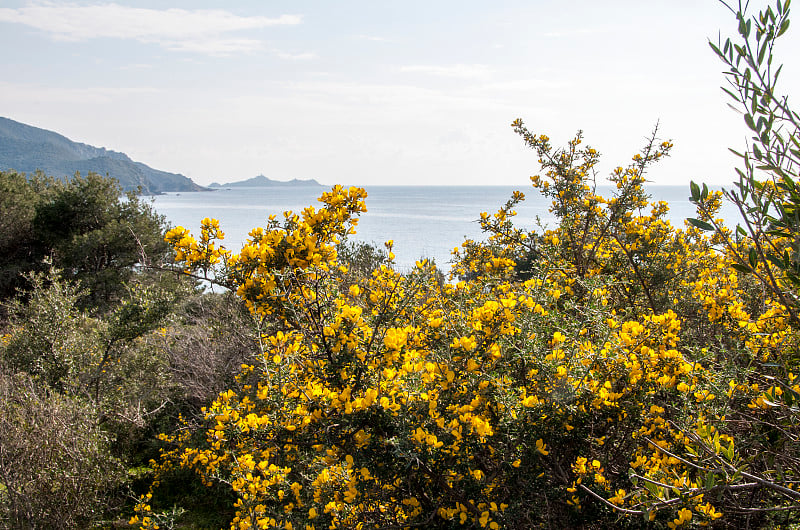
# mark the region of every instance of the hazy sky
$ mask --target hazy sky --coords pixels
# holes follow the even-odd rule
[[[561,1],[382,0],[352,1],[295,0],[249,1],[35,2],[4,0],[0,5],[0,69],[0,115],[60,133],[74,140],[121,151],[155,168],[185,174],[200,184],[249,178],[261,173],[273,178],[315,178],[324,183],[371,184],[514,184],[524,188],[537,169],[536,157],[508,126],[518,116],[536,133],[546,133],[559,145],[583,128],[587,142],[603,154],[602,174],[628,162],[658,121],[660,136],[675,141],[674,154],[650,175],[659,184],[683,184],[692,179],[715,183],[731,182],[735,160],[726,147],[741,147],[748,134],[740,117],[729,109],[720,88],[722,65],[707,46],[707,39],[735,32],[735,21],[723,5],[711,0]],[[783,87],[799,86],[796,64],[787,64]],[[790,34],[782,48],[796,58],[798,38]]]

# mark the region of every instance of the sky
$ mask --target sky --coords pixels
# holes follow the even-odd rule
[[[586,143],[601,152],[600,176],[628,163],[658,123],[658,137],[674,141],[673,155],[648,174],[654,184],[686,184],[691,180],[723,185],[732,182],[736,160],[727,147],[742,148],[749,134],[719,87],[724,83],[723,66],[708,47],[708,40],[735,33],[736,21],[717,0],[558,1],[388,0],[155,1],[81,2],[3,0],[0,4],[0,116],[61,133],[73,140],[122,152],[157,169],[184,174],[200,184],[241,180],[262,174],[274,179],[313,178],[325,184],[390,185],[529,185],[528,177],[538,172],[537,157],[512,130],[510,123],[520,117],[533,132],[550,135],[554,145],[562,145],[581,129]],[[785,65],[782,86],[800,87],[796,64]],[[791,31],[782,46],[787,56],[795,57],[799,41]]]

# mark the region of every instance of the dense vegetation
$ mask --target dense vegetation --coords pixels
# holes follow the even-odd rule
[[[800,154],[800,118],[776,92],[771,47],[788,26],[788,1],[750,18],[738,10],[739,38],[711,45],[729,68],[730,95],[740,104],[754,140],[744,152],[736,188],[723,194],[693,183],[688,191],[699,212],[680,229],[667,221],[668,204],[650,201],[643,188],[648,167],[669,155],[672,144],[653,133],[639,154],[608,177],[617,187],[611,197],[598,196],[595,181],[599,154],[578,135],[561,149],[517,120],[512,127],[536,154],[542,169],[531,181],[551,202],[557,226],[533,232],[514,226],[514,206],[525,197],[518,192],[494,214],[479,214],[487,240],[463,242],[447,282],[432,263],[422,262],[405,274],[393,269],[392,241],[383,250],[347,242],[366,206],[364,190],[337,186],[320,197],[321,207],[270,217],[236,254],[218,243],[223,237],[218,221],[205,218],[197,238],[179,226],[163,233],[163,221],[136,199],[89,202],[104,212],[126,206],[135,213],[100,230],[109,236],[132,229],[156,258],[162,236],[173,249],[175,269],[153,262],[104,260],[97,276],[66,258],[78,252],[74,243],[56,249],[55,239],[35,239],[54,263],[26,262],[22,294],[7,301],[7,329],[0,347],[0,415],[4,439],[0,447],[0,521],[13,528],[109,526],[122,516],[141,528],[311,528],[790,527],[800,523],[800,384],[799,380],[800,190],[795,182]],[[71,211],[81,195],[60,195],[35,178],[20,198],[46,210]],[[120,288],[97,297],[93,280],[119,262]],[[740,206],[742,226],[728,229],[717,214],[724,199]],[[20,238],[39,227],[12,204]],[[199,290],[196,278],[227,288],[221,294]],[[1,181],[24,188],[19,175],[3,173]],[[150,219],[134,230],[131,219]]]
[[[77,176],[66,182],[37,173],[30,176],[14,172],[3,172],[0,178],[0,297],[9,298],[29,283],[28,273],[45,271],[50,264],[63,271],[65,279],[81,282],[90,303],[101,304],[114,302],[124,290],[124,283],[134,277],[134,265],[141,262],[142,256],[161,261],[169,251],[163,240],[163,220],[153,212],[151,205],[130,192],[120,201],[121,189],[116,182],[91,173],[85,177]]]

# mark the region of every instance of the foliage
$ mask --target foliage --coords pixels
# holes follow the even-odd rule
[[[591,147],[581,148],[582,134],[578,133],[565,149],[553,149],[547,136],[532,134],[519,119],[513,123],[515,130],[538,155],[544,174],[531,177],[534,186],[551,199],[551,211],[558,219],[560,229],[539,235],[515,228],[511,220],[515,214],[513,207],[525,197],[519,191],[495,215],[481,214],[481,226],[490,236],[488,245],[466,241],[460,254],[463,259],[457,273],[483,274],[500,269],[511,272],[509,259],[516,263],[532,254],[537,255],[538,267],[560,269],[563,275],[573,275],[569,283],[579,289],[578,296],[585,294],[583,279],[597,274],[614,275],[613,292],[632,313],[646,310],[660,312],[669,304],[668,293],[664,288],[671,274],[669,270],[679,258],[680,241],[669,242],[671,231],[664,221],[668,208],[667,203],[649,204],[642,188],[647,167],[667,155],[672,146],[670,142],[655,143],[656,130],[640,154],[636,155],[627,168],[617,167],[608,179],[618,188],[615,195],[607,199],[597,194],[595,166],[599,160],[599,153]],[[554,257],[537,250],[544,242],[560,249]],[[649,207],[649,215],[641,214]]]
[[[388,257],[388,249],[386,252],[375,245],[363,242],[351,241],[346,239],[338,244],[337,251],[338,260],[346,266],[350,274],[355,278],[366,276],[383,265],[391,265],[393,260]]]
[[[732,151],[742,159],[744,168],[736,168],[739,178],[733,190],[725,191],[724,196],[739,208],[743,222],[733,234],[711,215],[715,209],[715,199],[705,188],[692,184],[692,199],[706,219],[694,222],[704,230],[715,230],[717,238],[730,255],[735,269],[742,273],[751,274],[787,308],[794,324],[799,324],[797,297],[793,294],[800,284],[800,192],[795,182],[800,161],[800,116],[789,106],[788,96],[782,96],[776,91],[782,67],[772,63],[775,43],[789,28],[789,2],[778,1],[774,10],[770,7],[749,18],[741,5],[736,9],[729,7],[736,16],[738,24],[738,41],[727,38],[724,42],[710,43],[713,50],[726,66],[729,86],[723,88],[741,111],[745,122],[753,135],[744,152]]]
[[[0,373],[0,478],[0,525],[7,528],[26,529],[49,528],[86,528],[103,517],[110,496],[123,481],[122,468],[118,460],[111,456],[107,437],[91,420],[95,413],[90,407],[75,398],[67,397],[42,387],[23,375],[11,376],[4,368]]]
[[[123,380],[140,388],[154,383],[152,378],[164,370],[157,367],[157,356],[142,355],[137,350],[137,341],[161,323],[171,307],[173,294],[142,285],[130,291],[129,295],[103,319],[93,318],[77,306],[81,294],[75,283],[60,279],[58,271],[53,269],[46,274],[40,273],[28,275],[32,287],[25,302],[17,298],[9,304],[10,331],[0,348],[4,362],[13,371],[27,373],[45,385],[59,392],[88,399],[103,410],[106,416],[125,415],[121,408],[141,406],[141,394],[131,386],[120,386]],[[136,376],[125,374],[136,366]]]
[[[158,454],[154,446],[156,433],[184,430],[198,422],[199,410],[232,383],[242,364],[251,360],[257,347],[249,314],[232,294],[195,293],[186,282],[175,282],[172,273],[159,279],[152,274],[136,277],[124,299],[98,317],[79,307],[80,291],[73,282],[61,279],[58,269],[30,276],[31,290],[9,304],[8,332],[0,342],[0,364],[20,378],[29,378],[43,390],[30,398],[40,400],[42,407],[48,406],[46,395],[76,403],[86,425],[96,426],[104,438],[104,449],[129,469],[124,480],[84,509],[99,513],[118,514],[126,502],[128,488],[136,492],[146,491],[152,472],[148,462]],[[225,512],[225,494],[205,496],[197,490],[206,490],[179,472],[163,478],[165,495],[193,511],[189,516],[200,514],[207,525]],[[62,436],[81,439],[79,427],[65,424]],[[53,510],[43,501],[32,500],[34,518],[39,508]],[[83,523],[64,522],[62,527],[84,527]],[[59,464],[53,462],[53,474]]]
[[[91,173],[85,177],[78,175],[66,182],[35,174],[29,179],[15,172],[0,172],[0,187],[4,192],[0,201],[0,213],[9,229],[0,240],[0,294],[6,300],[26,286],[23,273],[44,270],[42,260],[48,257],[68,278],[82,281],[88,299],[80,301],[83,306],[106,306],[124,293],[124,282],[130,278],[135,265],[142,263],[144,255],[158,262],[167,249],[162,240],[165,220],[154,212],[150,205],[131,193],[124,197],[117,182]]]
[[[13,372],[24,372],[39,380],[42,384],[56,390],[73,394],[81,393],[82,379],[81,374],[90,363],[93,347],[91,334],[84,332],[89,329],[88,317],[75,307],[80,292],[74,284],[58,280],[56,273],[52,270],[49,275],[34,274],[29,277],[32,288],[27,302],[16,301],[11,304],[9,311],[12,330],[5,338],[3,346],[3,361]]]
[[[719,320],[729,317],[753,335],[743,338],[751,355],[736,360],[743,385],[766,390],[748,405],[750,410],[731,410],[727,421],[749,431],[749,462],[761,467],[761,473],[747,478],[768,485],[795,503],[780,509],[797,510],[800,499],[793,482],[800,473],[797,457],[800,429],[797,421],[798,389],[795,383],[798,369],[797,329],[800,324],[798,297],[800,282],[800,220],[798,216],[800,197],[795,180],[800,163],[800,117],[791,107],[787,96],[780,95],[777,88],[782,65],[773,64],[776,42],[789,28],[789,1],[779,2],[750,17],[745,6],[729,7],[738,21],[738,35],[709,45],[727,67],[728,87],[723,87],[741,113],[752,136],[743,152],[732,151],[742,159],[743,167],[737,169],[738,179],[733,190],[723,190],[722,196],[738,207],[742,223],[730,231],[717,216],[720,193],[710,193],[706,185],[691,184],[691,199],[697,206],[700,219],[689,219],[693,225],[707,232],[722,256],[721,261],[729,266],[728,278],[719,282],[724,302],[717,313]],[[751,302],[753,296],[763,297],[766,310],[757,318],[752,317]]]
[[[139,272],[145,253],[156,259],[164,255],[163,219],[135,196],[122,197],[116,181],[92,175],[63,183],[38,173],[29,177],[13,172],[0,172],[0,215],[3,228],[0,243],[0,297],[4,300],[0,360],[7,388],[19,386],[20,405],[7,400],[2,405],[8,408],[8,434],[3,486],[18,489],[4,509],[16,527],[83,527],[103,513],[113,514],[124,497],[125,476],[118,473],[123,464],[135,462],[144,437],[152,437],[153,420],[175,396],[169,378],[170,362],[146,340],[164,321],[187,288],[186,282],[152,272]],[[59,474],[71,480],[75,473],[84,473],[85,485],[47,491],[48,483],[58,483]],[[52,426],[24,423],[24,413],[44,419],[48,407]],[[41,455],[36,455],[36,445],[51,436],[62,438],[50,448],[42,446]],[[50,459],[39,471],[34,468],[38,457]],[[110,473],[105,481],[96,480],[95,471]],[[109,459],[107,466],[94,463],[95,458]],[[63,458],[50,455],[61,447]],[[64,520],[56,522],[60,510],[64,510]],[[76,509],[65,505],[80,503]]]
[[[243,364],[252,362],[258,351],[258,341],[253,330],[253,321],[238,299],[230,291],[218,294],[199,293],[187,298],[176,310],[167,327],[162,328],[150,336],[151,345],[169,364],[169,382],[176,389],[174,400],[181,402],[181,413],[185,415],[198,415],[200,409],[233,384]]]
[[[153,436],[151,424],[165,407],[180,395],[171,380],[172,372],[168,357],[155,347],[154,336],[174,304],[175,291],[160,291],[158,285],[134,284],[124,300],[102,318],[93,317],[77,306],[81,292],[74,283],[60,278],[59,271],[53,269],[47,273],[34,273],[29,276],[31,291],[8,304],[8,331],[0,342],[0,363],[4,370],[18,378],[30,379],[41,390],[30,394],[31,408],[38,399],[45,408],[50,401],[74,403],[75,414],[84,414],[82,421],[102,433],[104,450],[124,463],[136,463],[136,447],[145,439]],[[75,418],[61,426],[60,436],[82,440],[82,428]],[[112,506],[85,506],[85,510],[101,513]],[[104,492],[119,501],[122,491]],[[56,473],[60,462],[54,459],[49,472]],[[64,527],[80,527],[84,524],[65,522]],[[29,444],[39,443],[39,439],[30,439]]]
[[[41,253],[35,248],[32,221],[35,214],[35,207],[41,197],[44,179],[42,175],[36,174],[29,179],[23,174],[12,172],[0,172],[0,297],[6,299],[14,295],[22,274],[31,270],[32,265],[41,258]]]

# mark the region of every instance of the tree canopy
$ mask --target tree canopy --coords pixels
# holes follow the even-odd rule
[[[123,194],[116,181],[91,173],[84,177],[77,175],[66,182],[37,174],[29,176],[14,172],[0,172],[0,216],[4,229],[0,238],[0,297],[7,299],[15,295],[18,289],[25,287],[25,273],[46,270],[45,260],[62,271],[68,279],[81,281],[92,302],[109,301],[120,296],[125,282],[144,259],[160,260],[168,250],[163,241],[164,219],[155,212],[149,204],[133,193]]]

